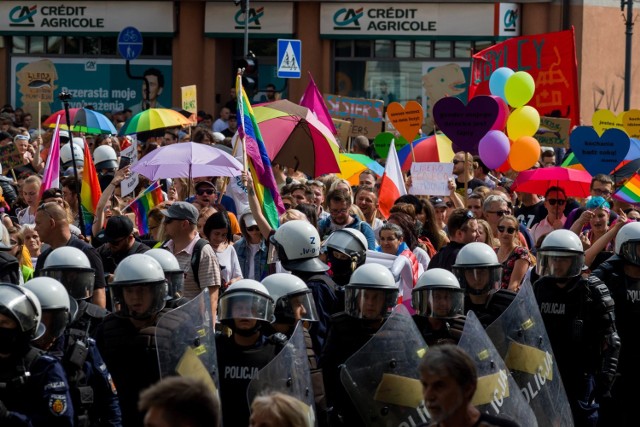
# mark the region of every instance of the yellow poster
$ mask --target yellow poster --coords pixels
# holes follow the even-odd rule
[[[197,92],[196,85],[190,85],[181,87],[182,99],[182,109],[191,113],[190,120],[195,124],[197,121]]]

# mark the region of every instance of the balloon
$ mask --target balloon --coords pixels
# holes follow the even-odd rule
[[[514,142],[509,155],[509,162],[513,170],[520,172],[528,169],[534,166],[539,159],[541,152],[539,143],[535,138],[528,136],[524,136],[519,138]]]
[[[499,97],[506,101],[505,92],[505,87],[508,80],[514,73],[514,71],[506,67],[502,67],[497,69],[491,74],[489,82],[489,86],[491,94]]]
[[[505,98],[506,100],[512,107],[517,108],[524,106],[531,100],[535,91],[535,82],[533,78],[529,73],[522,71],[518,71],[508,78],[504,88]]]
[[[510,139],[515,141],[516,140],[523,136],[534,136],[540,125],[540,117],[538,111],[533,107],[529,106],[525,106],[516,109],[511,112],[507,121],[507,133]]]
[[[490,96],[495,99],[500,107],[499,110],[498,116],[493,126],[492,126],[491,130],[504,131],[509,113],[509,108],[506,102],[498,96],[492,95]]]
[[[511,168],[508,159],[499,167],[495,169],[498,172],[505,173],[511,170]]]
[[[500,167],[508,158],[510,150],[510,142],[507,136],[502,132],[495,130],[491,130],[479,141],[479,155],[481,160],[488,168],[493,169]]]

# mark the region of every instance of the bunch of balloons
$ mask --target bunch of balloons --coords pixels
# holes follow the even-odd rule
[[[529,73],[522,71],[515,72],[509,68],[503,67],[495,70],[490,77],[489,86],[493,98],[497,100],[500,106],[500,114],[491,130],[480,140],[478,149],[481,160],[491,169],[523,171],[528,169],[535,165],[540,155],[540,146],[538,142],[533,136],[537,131],[540,125],[540,117],[538,112],[534,107],[526,105],[533,97],[535,90],[535,83],[533,78]],[[509,106],[514,109],[509,114]],[[507,134],[503,133],[506,125]]]

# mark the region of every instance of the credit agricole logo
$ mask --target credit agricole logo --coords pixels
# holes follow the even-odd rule
[[[14,7],[9,13],[10,27],[34,27],[35,25],[33,18],[37,11],[37,5],[28,6],[26,5]]]
[[[359,19],[363,17],[364,13],[364,9],[362,8],[357,9],[349,8],[341,8],[334,14],[333,19],[335,25],[333,30],[361,30]]]

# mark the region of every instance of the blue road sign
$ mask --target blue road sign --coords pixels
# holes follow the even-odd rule
[[[277,78],[301,78],[301,41],[293,39],[277,39]]]
[[[143,46],[143,40],[142,35],[139,30],[133,27],[125,27],[119,34],[117,42],[118,47],[118,51],[125,60],[132,60],[137,58],[141,53]]]

